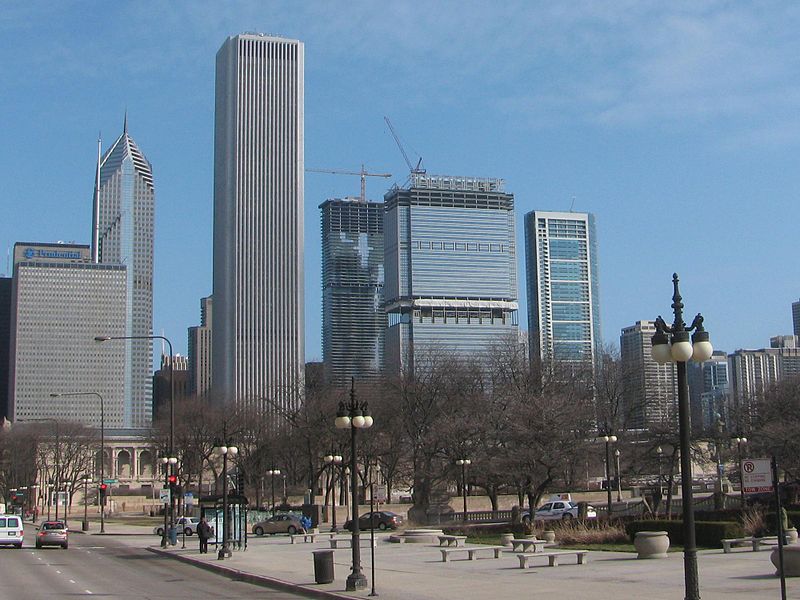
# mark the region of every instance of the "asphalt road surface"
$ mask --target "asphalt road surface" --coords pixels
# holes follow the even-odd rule
[[[9,547],[0,547],[0,600],[40,600],[46,598],[74,598],[78,596],[123,599],[159,600],[252,598],[270,600],[297,600],[303,596],[231,580],[223,576],[116,541],[112,537],[75,534],[70,536],[70,549],[52,548],[34,549],[34,530],[26,525],[25,546],[20,550]]]

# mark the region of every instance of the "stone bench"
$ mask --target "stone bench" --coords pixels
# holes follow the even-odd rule
[[[305,543],[309,542],[314,543],[316,537],[318,537],[330,539],[337,534],[334,532],[319,532],[315,533],[295,534],[289,534],[291,544],[295,544],[295,539],[303,538],[303,542]]]
[[[760,550],[762,545],[777,545],[777,536],[759,537],[754,537],[735,538],[725,539],[721,540],[724,553],[730,553],[734,547],[745,545],[751,545],[752,551],[756,552]]]
[[[464,544],[468,536],[445,535],[437,536],[439,542],[439,546],[454,546],[458,547]]]
[[[333,536],[330,540],[330,546],[332,549],[345,548],[352,548],[352,537],[340,538],[333,538]],[[370,540],[369,536],[361,536],[360,539],[361,546],[368,545]],[[376,538],[372,547],[377,547],[377,540]]]
[[[476,555],[480,552],[492,552],[494,559],[501,558],[503,550],[508,549],[503,546],[494,546],[482,545],[484,546],[462,547],[453,548],[453,547],[439,549],[442,555],[442,562],[448,562],[450,555],[456,553],[466,553],[469,560],[476,560]]]
[[[544,547],[547,542],[543,540],[529,539],[512,539],[510,542],[513,551],[518,551],[539,553],[543,551]]]
[[[563,556],[572,555],[577,557],[577,565],[585,564],[588,556],[588,551],[584,550],[577,550],[575,551],[566,551],[544,552],[527,553],[519,554],[517,556],[519,560],[520,566],[523,569],[527,567],[530,559],[534,558],[547,557],[550,567],[558,566],[558,557]]]

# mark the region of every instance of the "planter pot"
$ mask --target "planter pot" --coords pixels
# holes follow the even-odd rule
[[[634,541],[634,546],[638,553],[637,558],[643,559],[666,558],[668,549],[670,544],[667,531],[641,531],[636,533]]]
[[[515,537],[513,533],[501,533],[500,536],[500,545],[508,547],[511,547],[511,540]]]
[[[796,577],[800,576],[800,545],[796,545],[784,546],[784,574],[788,577]],[[778,549],[777,547],[771,552],[770,559],[776,570],[776,575],[780,575]]]
[[[786,538],[786,544],[796,544],[798,540],[798,533],[796,528],[792,527],[785,530]]]
[[[551,543],[555,542],[555,531],[553,530],[544,530],[542,534],[542,539],[549,543]]]

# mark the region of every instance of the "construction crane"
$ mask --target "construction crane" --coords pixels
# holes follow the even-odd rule
[[[355,175],[360,176],[361,183],[360,196],[360,202],[366,202],[366,177],[377,177],[388,178],[393,175],[386,173],[371,173],[366,171],[363,163],[359,172],[339,170],[329,169],[323,169],[305,168],[306,172],[323,173],[341,175]]]
[[[402,154],[411,174],[425,174],[426,170],[423,166],[423,160],[421,155],[419,158],[416,167],[413,166],[391,122],[388,117],[384,116],[384,119],[390,130],[392,136]]]

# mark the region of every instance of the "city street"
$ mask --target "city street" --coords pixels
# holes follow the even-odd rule
[[[39,600],[43,598],[72,598],[79,595],[123,599],[146,599],[159,600],[247,598],[275,600],[297,600],[301,596],[235,581],[170,559],[158,556],[144,549],[146,539],[141,537],[116,539],[109,536],[70,535],[70,549],[50,548],[38,550],[34,548],[34,528],[26,524],[24,549],[0,548],[0,561],[2,565],[2,597],[17,600]],[[135,539],[139,548],[129,543]]]

